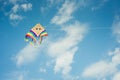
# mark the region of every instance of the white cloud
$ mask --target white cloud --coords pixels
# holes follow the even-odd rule
[[[19,14],[18,13],[21,8],[19,4],[14,4],[14,5],[11,10],[9,14],[9,19],[13,21],[18,21],[23,19],[23,16]]]
[[[45,6],[40,7],[40,11],[43,13],[46,13],[44,12],[50,9],[50,8],[56,5],[57,5],[57,8],[59,4],[65,0],[47,0],[47,2]]]
[[[55,15],[51,21],[51,23],[58,24],[58,25],[63,24],[72,19],[73,18],[72,15],[76,8],[76,3],[72,1],[73,2],[67,1],[65,1],[65,2],[59,10],[57,14]]]
[[[15,4],[20,1],[23,1],[21,0],[9,0],[10,3]]]
[[[28,73],[28,71],[14,71],[6,73],[6,76],[5,74],[4,80],[25,80],[25,78]]]
[[[51,3],[49,4],[53,4],[55,0],[49,0],[47,1]],[[56,0],[56,1],[57,1],[58,0]]]
[[[10,20],[22,20],[24,18],[22,16],[14,13],[11,13],[9,16]]]
[[[55,60],[50,60],[46,62],[46,66],[49,67],[51,67],[53,65],[54,61]]]
[[[119,53],[120,49],[119,48],[115,48],[115,51],[113,52],[110,51],[108,54],[110,56],[112,56]]]
[[[34,61],[40,52],[41,48],[39,47],[33,47],[32,45],[28,45],[24,47],[15,57],[16,62],[17,66],[22,66],[20,65],[26,64],[30,62]]]
[[[24,79],[23,75],[19,75],[18,78],[18,80],[24,80]]]
[[[43,14],[45,12],[46,8],[47,7],[40,7],[40,10]]]
[[[16,13],[22,11],[26,12],[32,10],[32,4],[30,3],[23,3],[21,4],[18,3],[14,4],[11,10],[11,13]]]
[[[113,80],[120,80],[120,72],[119,72],[115,74],[113,78]]]
[[[52,18],[51,22],[52,24],[56,24],[61,26],[62,24],[62,29],[60,29],[66,33],[66,35],[64,37],[60,38],[55,42],[51,42],[50,46],[49,44],[49,48],[48,52],[50,56],[54,58],[55,62],[54,71],[56,73],[61,72],[63,76],[63,77],[68,79],[70,78],[70,74],[69,74],[72,68],[71,65],[73,63],[73,59],[75,54],[78,49],[78,48],[77,44],[78,45],[81,40],[82,42],[82,40],[85,35],[87,31],[87,26],[86,24],[82,24],[79,22],[77,22],[77,21],[72,24],[67,23],[71,20],[72,20],[73,16],[72,17],[73,12],[77,9],[77,3],[74,1],[69,1],[65,0],[65,1],[62,5],[60,9],[59,7],[58,13]],[[69,24],[70,25],[65,25],[65,23]]]
[[[116,66],[120,64],[120,48],[115,48],[115,51],[113,52],[114,56],[112,56],[112,64],[113,62],[115,66],[116,64]]]
[[[28,3],[28,1],[27,0],[8,0],[3,2],[3,5],[2,8],[1,8],[5,15],[8,16],[8,18],[9,18],[10,22],[13,26],[19,23],[21,20],[23,20],[25,17],[23,17],[25,15],[22,13],[27,12],[32,10],[32,4],[31,3]],[[11,5],[11,6],[9,7],[9,9],[5,8],[8,7],[8,5]],[[12,5],[11,4],[12,4]]]
[[[98,5],[91,8],[92,11],[98,10],[99,9],[106,4],[109,0],[101,0],[101,1]]]
[[[66,35],[63,37],[59,39],[57,40],[59,41],[53,42],[49,45],[49,49],[48,51],[49,55],[55,59],[55,63],[54,70],[55,73],[60,72],[62,72],[63,75],[68,75],[72,68],[71,65],[73,63],[73,59],[74,55],[78,49],[77,44],[79,44],[80,40],[81,42],[83,38],[85,33],[86,33],[86,26],[88,25],[84,25],[78,22],[73,23],[75,24],[68,25],[63,27],[62,30],[66,32]]]
[[[30,3],[26,4],[22,4],[21,7],[24,11],[27,11],[32,9],[32,4]]]
[[[42,73],[46,73],[46,69],[41,67],[40,66],[40,70],[38,70]]]
[[[88,77],[89,78],[98,78],[103,79],[107,77],[107,76],[111,77],[109,76],[113,76],[113,80],[117,80],[119,78],[120,80],[119,76],[119,72],[117,76],[117,73],[119,71],[120,61],[120,48],[118,47],[116,47],[114,51],[109,51],[108,54],[110,59],[108,62],[106,58],[106,60],[101,60],[89,66],[84,70],[82,75],[83,75],[84,78]],[[120,42],[120,17],[118,16],[116,16],[114,21],[113,22],[112,26],[113,32],[114,35],[117,36],[117,40],[119,44]]]
[[[15,4],[12,9],[13,13],[15,13],[19,11],[17,10],[21,7],[17,4]]]
[[[115,19],[112,26],[113,30],[113,34],[117,37],[117,40],[120,44],[120,16],[116,15],[118,16],[115,16]]]
[[[58,4],[64,0],[49,0],[47,1],[51,4],[49,5]]]
[[[63,54],[56,58],[56,61],[54,69],[55,73],[58,72],[60,72],[62,69],[62,74],[65,75],[69,75],[67,74],[71,71],[72,67],[70,66],[73,62],[73,58],[75,53],[77,50],[77,48],[73,48],[75,49],[72,49],[68,51],[67,51]]]
[[[91,65],[92,66],[87,67],[83,73],[83,77],[91,77],[100,78],[104,78],[106,76],[113,74],[116,70],[115,64],[114,66],[113,64],[106,61],[100,61],[96,63]]]
[[[87,67],[84,71],[82,75],[84,76],[82,77],[85,77],[98,78],[102,79],[106,77],[111,75],[115,75],[118,70],[119,70],[118,67],[120,64],[120,48],[115,48],[115,50],[113,52],[111,51],[112,56],[111,54],[111,60],[109,61],[102,60],[95,63]]]

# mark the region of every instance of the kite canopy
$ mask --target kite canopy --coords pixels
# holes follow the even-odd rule
[[[31,42],[29,43],[36,44],[38,41],[40,45],[41,44],[43,36],[48,36],[48,34],[44,28],[39,24],[36,24],[25,36],[25,40]]]

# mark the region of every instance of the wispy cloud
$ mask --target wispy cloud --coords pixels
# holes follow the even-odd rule
[[[17,4],[15,4],[12,8],[13,13],[17,13],[19,8],[19,5]]]
[[[9,0],[10,3],[15,4],[18,2],[23,1],[21,0]]]
[[[101,0],[99,4],[96,5],[98,6],[94,6],[90,9],[93,11],[97,10],[104,6],[109,0]]]
[[[10,21],[13,26],[17,24],[23,19],[24,19],[23,11],[25,14],[25,12],[33,10],[32,9],[32,3],[28,3],[27,0],[23,1],[25,0],[8,0],[6,1],[2,1],[5,3],[1,6],[4,8],[1,8],[3,12],[5,15],[6,17],[7,15]],[[10,5],[12,6],[9,6],[9,10],[6,10],[9,4]],[[6,7],[5,8],[5,6],[6,6]]]
[[[117,16],[116,14],[115,19],[112,25],[113,33],[117,38],[117,40],[120,44],[120,16],[118,14]]]
[[[22,16],[17,14],[11,13],[9,16],[10,20],[22,20],[24,18]]]
[[[43,14],[44,13],[50,9],[52,7],[56,5],[58,5],[64,1],[65,0],[46,0],[46,5],[41,7],[40,6],[40,10]]]
[[[106,78],[106,77],[111,75],[115,75],[115,73],[119,70],[118,67],[120,64],[120,48],[118,52],[118,48],[116,48],[115,51],[112,52],[113,56],[112,54],[112,57],[110,61],[106,60],[101,60],[91,65],[85,69],[83,73],[83,77],[88,77],[89,79],[89,77],[93,78],[102,79]]]
[[[83,77],[87,77],[90,78],[88,77],[95,78],[99,79],[100,77],[100,79],[112,74],[116,71],[116,67],[112,64],[106,61],[101,61],[103,60],[100,61],[96,63],[91,65],[92,66],[87,67],[83,73]]]
[[[25,12],[31,10],[32,10],[32,4],[30,3],[26,3],[28,4],[22,4],[21,7]]]
[[[94,63],[86,68],[83,73],[82,76],[86,78],[93,78],[100,79],[104,79],[108,76],[111,77],[109,76],[113,77],[113,80],[115,80],[119,79],[120,75],[119,74],[120,58],[120,48],[118,47],[116,47],[114,51],[112,51],[108,52],[109,58],[108,60],[108,58],[104,60],[101,60],[95,63]],[[119,31],[120,33],[119,29],[120,31],[120,21],[119,16],[116,16],[114,22],[113,20],[113,25],[112,26],[113,32],[117,38],[118,43],[120,43],[119,40],[120,42],[120,37],[119,39],[120,36]]]
[[[64,31],[65,33],[64,37],[61,38],[61,37],[55,42],[51,42],[49,46],[48,52],[50,56],[54,59],[55,63],[54,70],[55,73],[60,73],[58,72],[62,73],[63,78],[68,79],[70,79],[71,75],[70,76],[70,72],[72,69],[71,64],[73,63],[74,57],[75,54],[78,49],[78,46],[77,46],[83,39],[88,30],[88,28],[86,24],[82,23],[81,23],[76,20],[72,23],[69,23],[69,20],[70,22],[73,18],[73,15],[72,14],[74,13],[78,6],[78,3],[75,3],[77,2],[72,0],[70,1],[65,0],[65,1],[62,5],[58,10],[57,14],[51,19],[51,24],[55,24],[60,26],[61,27],[61,31]],[[83,5],[82,3],[79,5]],[[79,33],[79,37],[78,35]]]
[[[17,14],[22,11],[22,12],[26,12],[27,11],[32,10],[32,4],[30,3],[25,3],[21,4],[17,3],[16,4],[15,3],[13,7],[12,7],[9,15],[14,14],[14,15],[18,15],[19,16],[21,14]],[[19,18],[15,18],[18,19],[19,21]],[[10,19],[12,19],[11,17]],[[22,16],[21,17],[22,19]]]
[[[40,67],[39,71],[42,73],[46,73],[47,70],[44,68]]]
[[[119,80],[120,78],[120,72],[119,72],[115,74],[113,78],[113,80]]]
[[[4,76],[7,76],[3,79],[8,80],[25,80],[25,78],[28,73],[28,71],[11,71],[13,72],[9,72]]]
[[[63,75],[68,75],[72,68],[71,65],[73,62],[74,55],[78,49],[77,44],[79,44],[79,42],[81,42],[84,36],[87,31],[86,32],[87,28],[86,30],[87,25],[82,24],[78,22],[74,22],[76,23],[64,26],[63,30],[67,33],[66,34],[61,40],[61,38],[57,40],[59,41],[53,42],[49,45],[49,49],[48,51],[49,55],[55,59],[55,64],[54,71],[55,73],[60,72],[62,72]],[[79,33],[79,37],[78,35]]]
[[[18,52],[16,56],[15,57],[16,64],[17,66],[21,66],[21,65],[29,63],[35,60],[37,56],[38,56],[41,49],[42,48],[36,47],[31,46],[33,45],[28,45],[26,46]]]
[[[59,25],[64,23],[68,21],[73,18],[72,15],[76,8],[76,3],[73,1],[74,2],[66,1],[65,2],[62,6],[58,11],[58,12],[53,18],[51,21],[51,23],[58,24]]]

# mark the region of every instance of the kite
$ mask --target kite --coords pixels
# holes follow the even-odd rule
[[[48,36],[48,34],[44,28],[39,24],[36,24],[25,36],[25,40],[30,42],[32,44],[38,44],[36,43],[41,44],[42,43],[42,39],[44,36]]]

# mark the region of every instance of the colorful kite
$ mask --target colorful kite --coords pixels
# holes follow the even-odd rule
[[[48,34],[44,28],[39,24],[36,24],[25,36],[25,40],[30,42],[30,43],[34,44],[38,43],[41,44],[43,36],[48,36]]]

